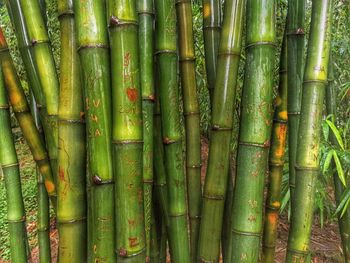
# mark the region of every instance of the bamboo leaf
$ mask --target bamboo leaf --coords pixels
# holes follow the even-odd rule
[[[346,203],[343,209],[340,217],[344,217],[343,216],[345,213],[347,209],[350,202],[350,198],[349,198]]]
[[[324,137],[325,140],[328,140],[329,134],[329,127],[327,123],[326,122],[322,122],[322,130]]]
[[[339,179],[340,179],[344,186],[346,186],[346,182],[343,169],[341,163],[337,154],[336,151],[333,150],[333,155],[336,166],[337,171]]]
[[[334,150],[330,150],[327,154],[327,155],[324,162],[323,169],[323,174],[324,174],[328,171],[333,155]]]
[[[334,124],[334,123],[329,120],[326,120],[327,125],[328,124],[337,140],[338,143],[342,150],[346,149],[344,148],[344,144],[341,136],[338,129],[337,128]]]
[[[335,212],[335,214],[338,214],[342,209],[342,212],[341,217],[344,213],[344,209],[342,208],[346,208],[348,206],[348,202],[350,197],[350,188],[346,188],[346,189],[343,193],[340,200],[341,200]]]

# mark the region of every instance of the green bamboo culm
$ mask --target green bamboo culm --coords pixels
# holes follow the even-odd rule
[[[89,221],[89,227],[92,231],[90,240],[93,251],[89,251],[91,254],[90,262],[102,261],[105,262],[116,262],[116,257],[114,250],[114,238],[115,234],[114,227],[114,184],[112,164],[111,135],[112,116],[111,112],[110,67],[109,54],[108,31],[106,25],[106,9],[104,0],[92,0],[84,1],[74,0],[76,28],[77,32],[77,45],[81,64],[84,89],[87,139],[88,171],[88,179],[91,186],[91,213],[92,221]]]
[[[5,84],[8,94],[10,103],[17,119],[22,132],[40,172],[44,178],[44,184],[54,206],[56,203],[56,189],[50,164],[46,150],[42,140],[41,140],[39,132],[35,124],[34,118],[32,117],[26,97],[20,81],[17,75],[14,64],[9,51],[2,29],[0,31],[0,53],[1,67],[3,72]]]
[[[146,255],[147,261],[150,257],[151,249],[151,230],[152,198],[154,177],[153,166],[153,132],[154,126],[153,122],[154,106],[154,63],[153,58],[154,50],[154,45],[153,41],[154,37],[154,11],[153,0],[144,0],[140,1],[137,1],[137,7],[139,27],[138,32],[139,39],[140,75],[140,83],[142,98],[143,128],[143,180],[144,202],[144,211],[146,242]]]
[[[266,175],[272,123],[272,107],[275,51],[276,47],[275,40],[275,1],[265,0],[247,0],[246,24],[247,22],[245,76],[243,89],[239,141],[237,160],[237,169],[231,219],[232,223],[231,235],[233,248],[230,262],[258,262],[260,247],[260,243],[263,227],[263,206],[264,180]]]
[[[337,94],[334,76],[334,68],[331,56],[330,57],[328,69],[328,84],[326,90],[326,104],[327,114],[332,116],[332,120],[336,125],[337,115]],[[346,262],[350,262],[350,211],[348,208],[342,216],[338,215],[338,220],[339,230],[341,238],[344,258]],[[337,172],[334,172],[333,177],[336,204],[339,205],[341,201],[342,195],[345,190],[345,188],[341,181]],[[331,142],[336,147],[338,144],[337,140],[333,134],[329,137]],[[335,167],[333,162],[331,170]]]
[[[39,1],[35,0],[16,0],[14,1],[7,1],[7,5],[10,15],[12,21],[16,30],[17,37],[28,78],[31,89],[32,89],[37,102],[48,148],[49,157],[54,175],[56,179],[57,165],[58,125],[57,126],[58,103],[59,84],[53,55],[51,48],[43,14]]]
[[[271,141],[271,147],[269,155],[269,171],[268,188],[265,208],[263,240],[263,263],[274,263],[276,241],[277,237],[277,230],[279,219],[279,215],[281,203],[281,190],[286,147],[288,118],[287,111],[287,55],[286,38],[284,37],[280,56],[279,81],[278,93],[275,101],[275,105]]]
[[[164,147],[162,139],[162,133],[161,128],[162,130],[160,107],[158,89],[156,85],[155,107],[154,109],[153,134],[154,138],[153,139],[154,145],[153,143],[154,155],[153,161],[154,175],[154,189],[156,198],[154,199],[157,201],[159,208],[159,212],[161,217],[165,222],[166,226],[168,226],[168,192],[167,187],[165,163],[164,156]]]
[[[58,263],[73,262],[87,262],[87,224],[86,216],[87,212],[86,199],[86,158],[84,112],[83,98],[81,81],[79,60],[77,51],[76,34],[75,28],[73,0],[58,0],[58,14],[60,23],[61,39],[60,78],[60,87],[58,121],[58,135],[59,139],[58,150],[58,198],[57,219],[59,235]]]
[[[328,66],[330,47],[332,12],[332,0],[314,0],[312,3],[312,14],[305,69],[302,96],[301,113],[299,127],[298,141],[303,143],[298,144],[297,148],[296,171],[296,183],[294,201],[297,205],[292,205],[292,210],[291,223],[288,242],[286,262],[306,262],[308,257],[309,251],[310,236],[312,227],[314,207],[315,185],[319,171],[319,155],[323,105],[326,89],[328,73]]]
[[[218,0],[202,0],[203,10],[203,33],[205,56],[205,61],[206,71],[208,86],[211,102],[213,102],[213,96],[215,85],[215,80],[217,72],[217,58],[219,46],[220,36],[222,17],[222,1]]]
[[[199,233],[201,201],[202,197],[201,176],[201,152],[200,129],[200,119],[196,79],[195,64],[195,55],[193,33],[192,9],[190,0],[176,0],[176,4],[179,38],[179,50],[180,72],[182,92],[183,96],[186,140],[186,174],[187,186],[188,214],[190,222],[190,249],[192,262],[195,262],[197,258],[197,246]]]
[[[300,115],[301,105],[302,86],[304,66],[305,33],[305,9],[306,0],[288,0],[288,7],[286,27],[287,51],[288,61],[287,65],[288,83],[288,143],[289,165],[289,180],[291,205],[293,205],[293,200],[295,185],[295,172],[296,153],[298,141],[298,131]]]
[[[25,222],[26,218],[22,193],[19,167],[11,126],[9,106],[4,80],[0,69],[0,151],[0,164],[4,180],[6,190],[7,210],[7,215],[8,229],[10,237],[11,262],[16,263],[23,263],[27,262],[27,241],[26,226]]]
[[[139,57],[138,28],[138,19],[135,0],[115,0],[109,2],[108,8],[109,28],[111,55],[112,87],[113,122],[112,127],[113,158],[115,185],[115,202],[116,206],[115,210],[116,218],[116,250],[118,262],[145,262],[146,252],[143,200],[143,144],[142,99],[140,84]]]
[[[190,256],[188,235],[185,176],[183,168],[184,163],[182,151],[182,138],[180,121],[181,121],[177,72],[178,61],[177,52],[177,34],[176,21],[175,0],[155,0],[156,14],[156,31],[155,50],[159,90],[159,95],[162,125],[162,132],[164,148],[166,175],[166,180],[168,191],[168,218],[169,222],[168,231],[169,245],[171,260],[175,263],[179,262],[183,263],[190,262]]]
[[[211,129],[209,151],[208,165],[204,188],[200,230],[198,249],[198,257],[201,262],[219,262],[221,234],[222,229],[224,208],[229,170],[229,162],[231,135],[233,125],[233,113],[235,106],[235,102],[236,86],[238,78],[238,72],[241,50],[243,19],[246,2],[245,0],[228,0],[225,2],[223,23],[218,54],[217,74],[213,98]]]
[[[38,217],[37,224],[38,234],[39,256],[39,262],[44,263],[51,262],[50,232],[50,219],[49,200],[47,192],[45,188],[44,181],[42,176],[39,171],[37,166],[36,170],[37,180],[37,200],[38,206],[37,219]],[[44,140],[44,136],[41,124],[39,118],[39,114],[36,102],[34,96],[33,92],[30,92],[30,104],[31,112],[35,121],[36,127],[37,127],[42,139]]]

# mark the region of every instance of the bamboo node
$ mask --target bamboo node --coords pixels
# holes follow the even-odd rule
[[[136,25],[136,26],[138,25],[137,21],[131,20],[125,20],[119,19],[119,18],[112,15],[110,18],[110,26],[115,26],[132,25]]]

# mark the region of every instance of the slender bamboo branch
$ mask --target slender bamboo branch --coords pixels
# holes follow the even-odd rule
[[[162,124],[162,132],[164,147],[168,194],[168,215],[169,225],[167,234],[169,239],[170,253],[172,262],[178,262],[185,263],[190,261],[189,241],[188,239],[185,176],[183,168],[184,163],[182,151],[182,138],[180,122],[180,113],[177,74],[177,66],[178,62],[177,51],[177,36],[176,21],[175,0],[155,0],[156,14],[156,39],[155,43],[159,89],[159,94]]]
[[[275,105],[271,141],[271,147],[269,157],[269,176],[268,189],[265,208],[265,214],[263,240],[263,262],[268,263],[273,263],[274,262],[277,233],[277,229],[279,220],[279,215],[281,203],[281,186],[283,174],[283,169],[285,160],[285,156],[287,133],[287,61],[287,55],[286,38],[284,37],[281,50],[279,74],[279,84],[278,93],[275,101]]]
[[[296,153],[298,141],[298,131],[301,107],[302,83],[303,79],[304,63],[305,33],[305,9],[306,0],[288,0],[288,10],[286,28],[287,50],[288,62],[287,73],[289,77],[288,82],[288,142],[289,164],[290,200],[292,205],[294,196],[295,182],[295,172]]]
[[[31,114],[24,92],[17,74],[2,30],[0,30],[0,54],[1,66],[3,71],[5,84],[8,92],[9,100],[22,131],[23,135],[27,142],[35,161],[38,166],[40,172],[44,177],[46,189],[54,205],[56,204],[56,190],[51,169],[46,150],[37,128],[36,127],[35,122]]]
[[[213,102],[213,97],[215,85],[215,80],[217,72],[217,57],[218,53],[220,36],[222,17],[222,5],[220,0],[203,0],[203,32],[205,55],[205,61],[206,71],[208,86],[211,102]]]
[[[197,246],[199,234],[201,201],[202,196],[201,177],[201,153],[200,130],[200,121],[197,88],[195,65],[195,55],[193,35],[192,8],[190,0],[177,0],[176,4],[179,38],[179,50],[180,72],[184,106],[185,127],[186,141],[186,169],[187,189],[188,211],[188,215],[190,222],[190,249],[192,262],[195,262],[197,258]]]
[[[154,179],[153,178],[153,147],[153,132],[154,126],[153,122],[154,108],[154,63],[153,59],[154,49],[154,45],[153,41],[154,37],[154,13],[153,0],[145,0],[141,1],[137,1],[137,6],[139,26],[138,34],[139,38],[140,70],[140,84],[142,96],[143,128],[143,177],[144,203],[146,243],[146,260],[150,259],[151,247],[151,239],[152,211],[153,207],[152,203],[153,183]]]

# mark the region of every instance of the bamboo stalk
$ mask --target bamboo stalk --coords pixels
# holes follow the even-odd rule
[[[288,240],[288,244],[286,262],[306,262],[309,252],[310,237],[313,219],[313,215],[315,188],[316,179],[319,172],[319,154],[323,105],[327,81],[330,44],[332,13],[332,0],[314,0],[312,4],[312,12],[311,23],[304,78],[298,141],[304,143],[299,143],[297,147],[296,172],[296,184],[294,200],[296,205],[292,205],[292,214],[290,230]]]
[[[113,114],[112,137],[114,160],[114,176],[116,181],[115,190],[116,218],[116,252],[118,255],[118,262],[144,262],[146,254],[143,197],[143,187],[142,180],[143,176],[142,161],[143,141],[142,108],[140,82],[138,42],[138,24],[135,0],[115,0],[109,2],[108,10],[110,43],[111,48],[112,90],[112,110]]]
[[[193,35],[193,28],[191,2],[190,0],[177,0],[176,5],[179,36],[179,53],[180,69],[181,83],[184,105],[185,128],[186,140],[186,172],[187,188],[188,210],[188,215],[190,223],[190,249],[192,262],[195,262],[197,258],[197,246],[199,234],[201,202],[202,195],[201,178],[201,152],[200,129],[200,121],[197,88],[195,66],[195,55]]]
[[[157,65],[157,71],[159,87],[159,95],[162,124],[162,132],[164,147],[168,194],[168,215],[169,225],[167,235],[168,233],[171,259],[174,263],[178,262],[185,263],[190,261],[190,256],[188,235],[185,178],[183,168],[182,139],[180,121],[180,114],[177,75],[177,65],[178,61],[177,54],[177,38],[176,21],[175,0],[155,0],[156,14],[156,40],[155,44]]]
[[[2,29],[0,31],[0,54],[1,66],[3,71],[5,83],[11,105],[23,133],[23,135],[30,149],[34,159],[45,181],[45,187],[54,205],[56,202],[56,190],[47,153],[44,145],[40,137],[38,130],[35,125],[35,122],[32,116],[22,87],[14,66]]]
[[[37,224],[38,235],[39,253],[39,263],[51,262],[50,232],[50,224],[49,201],[47,191],[46,191],[43,178],[36,166],[37,186],[37,191],[38,189],[37,198],[38,205]],[[34,96],[32,92],[30,92],[30,104],[31,112],[35,121],[36,127],[37,127],[42,139],[44,140],[44,136],[43,132],[39,118],[39,115],[36,102]]]
[[[337,93],[336,89],[333,69],[332,58],[330,57],[328,69],[329,76],[328,77],[328,84],[326,90],[326,104],[327,114],[331,114],[334,122],[336,123],[337,117]],[[339,230],[341,238],[344,258],[346,262],[350,262],[350,211],[348,208],[343,216],[338,215],[338,220]],[[344,192],[345,188],[340,180],[337,172],[333,173],[333,178],[335,194],[336,203],[338,206],[341,201],[342,193]],[[338,145],[337,140],[334,135],[330,135],[330,140],[333,145]],[[334,163],[332,165],[334,168]]]
[[[222,5],[220,0],[203,0],[203,32],[205,55],[205,61],[206,71],[208,86],[211,102],[213,102],[213,97],[215,85],[215,80],[217,72],[217,57],[218,53],[221,27],[222,17]]]
[[[305,31],[305,8],[306,0],[288,0],[288,10],[286,28],[287,50],[288,62],[287,73],[289,77],[288,80],[288,103],[287,107],[288,111],[288,142],[289,164],[290,201],[292,205],[294,196],[295,182],[295,173],[296,153],[298,141],[298,131],[300,115],[301,105],[302,86],[304,66]]]
[[[35,0],[16,0],[7,2],[8,9],[11,14],[13,23],[17,32],[17,36],[21,52],[27,73],[30,85],[38,104],[48,147],[49,156],[54,174],[54,178],[56,178],[57,164],[57,156],[58,132],[57,128],[58,98],[59,84],[54,59],[52,54],[45,22],[42,15],[42,10],[39,1]]]
[[[231,262],[258,262],[263,224],[263,203],[264,181],[266,173],[272,123],[272,110],[275,46],[275,1],[265,0],[248,0],[246,20],[247,25],[245,77],[242,98],[242,104],[239,141],[237,160],[237,169],[231,219],[232,223],[232,248]]]
[[[200,262],[218,262],[220,254],[220,243],[223,220],[223,216],[229,168],[229,159],[231,135],[233,124],[233,113],[235,106],[235,101],[236,85],[238,77],[238,68],[240,59],[242,31],[243,27],[243,14],[245,7],[245,0],[229,0],[225,2],[224,17],[219,49],[218,54],[218,58],[217,73],[213,97],[212,118],[207,174],[205,180],[199,241],[198,255]]]
[[[281,186],[283,174],[283,169],[285,160],[285,156],[287,133],[287,122],[288,120],[287,111],[287,55],[286,38],[284,37],[281,51],[279,73],[279,84],[278,93],[275,101],[275,105],[271,141],[271,147],[269,157],[269,176],[268,189],[265,208],[263,242],[263,262],[270,263],[274,262],[277,231],[281,201]]]
[[[10,237],[11,262],[16,263],[22,263],[27,262],[27,238],[25,221],[26,221],[24,205],[22,193],[20,176],[19,165],[15,148],[11,127],[9,107],[2,71],[0,69],[0,151],[0,164],[5,183],[7,206],[7,215],[8,229]]]
[[[86,202],[86,178],[85,171],[86,169],[85,128],[83,116],[84,109],[79,60],[77,50],[73,3],[73,0],[58,0],[58,7],[61,35],[60,83],[60,89],[58,119],[58,136],[59,140],[58,149],[58,198],[57,219],[59,234],[58,263],[75,262],[86,262],[87,258],[87,245],[86,241],[87,237],[86,220],[87,209]]]
[[[114,183],[112,166],[111,139],[111,96],[108,33],[105,20],[106,14],[105,5],[105,0],[95,0],[82,1],[76,0],[74,3],[77,34],[77,43],[83,75],[86,118],[86,128],[88,136],[87,144],[88,160],[88,170],[89,180],[92,187],[90,202],[92,202],[91,213],[92,220],[90,226],[92,233],[90,249],[92,247],[90,262],[102,261],[105,262],[116,262],[114,250]]]
[[[138,34],[139,38],[140,70],[140,84],[142,96],[143,129],[143,180],[144,202],[144,208],[146,248],[146,260],[150,258],[151,248],[151,221],[152,207],[153,179],[153,130],[154,96],[154,62],[153,60],[154,46],[153,42],[154,14],[153,0],[145,0],[141,1],[137,1],[137,6],[139,26]]]

